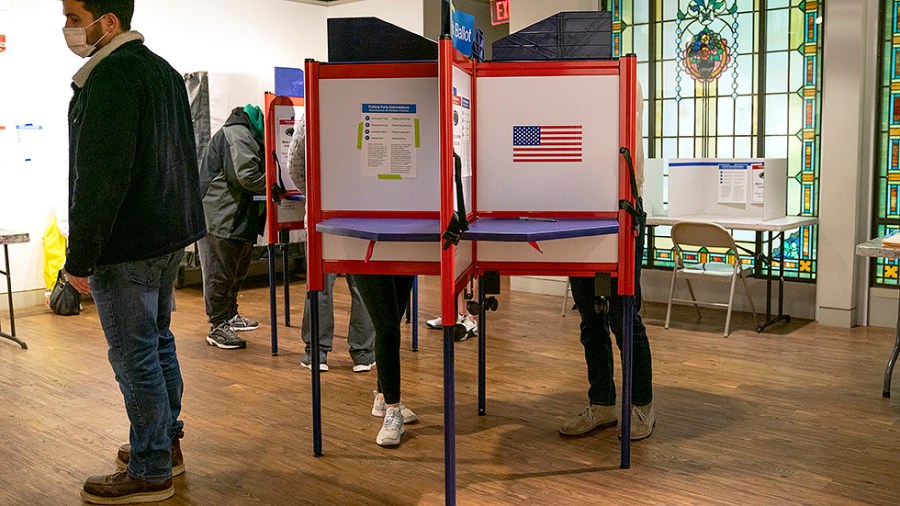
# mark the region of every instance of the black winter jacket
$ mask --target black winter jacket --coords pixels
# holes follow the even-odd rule
[[[201,188],[207,227],[210,235],[222,238],[255,242],[265,223],[265,202],[253,200],[255,195],[264,195],[266,190],[266,177],[262,144],[257,139],[255,130],[243,108],[237,106],[222,126],[211,138],[200,165]]]
[[[111,53],[100,51],[76,76],[69,108],[69,187],[70,225],[69,248],[65,268],[68,273],[83,277],[91,274],[95,266],[153,258],[181,249],[203,237],[206,232],[199,188],[198,166],[190,108],[183,79],[166,61],[145,47],[139,33],[129,32],[120,35],[126,42],[110,41]],[[78,82],[85,72],[90,72],[80,88]]]

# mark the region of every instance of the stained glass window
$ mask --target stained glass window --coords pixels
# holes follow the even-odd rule
[[[879,96],[881,114],[878,126],[877,161],[877,172],[875,185],[874,212],[874,231],[877,236],[886,235],[900,230],[900,204],[898,204],[898,189],[900,189],[900,57],[900,0],[883,1],[881,36],[881,84]],[[887,259],[877,258],[872,264],[874,270],[873,281],[874,285],[898,286],[898,270],[900,263],[897,259]]]
[[[787,215],[812,216],[818,215],[818,194],[821,102],[822,0],[609,0],[603,5],[613,13],[613,41],[616,54],[636,53],[638,60],[638,72],[645,94],[644,139],[646,156],[655,158],[746,157],[787,158]],[[815,280],[817,227],[802,227],[774,244],[774,258],[779,258],[784,247],[784,276],[799,280]],[[646,251],[645,262],[651,266],[671,267],[673,254],[667,227],[656,227]],[[734,231],[737,243],[750,250],[766,249],[763,236],[752,232]],[[741,254],[742,263],[755,264],[754,256]],[[756,265],[758,275],[764,266]]]

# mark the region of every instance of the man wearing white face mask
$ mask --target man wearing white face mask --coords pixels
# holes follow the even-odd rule
[[[110,475],[87,478],[81,494],[86,502],[101,504],[122,504],[163,500],[173,495],[172,475],[185,472],[179,442],[184,424],[179,420],[183,384],[170,325],[174,280],[185,247],[206,235],[199,185],[198,165],[190,109],[182,77],[168,63],[145,47],[140,33],[130,30],[134,0],[62,0],[66,43],[75,54],[90,58],[73,77],[73,96],[69,108],[69,249],[65,267],[72,285],[83,293],[92,292],[108,346],[108,357],[125,402],[130,425],[130,444],[119,449],[117,461],[124,470]]]

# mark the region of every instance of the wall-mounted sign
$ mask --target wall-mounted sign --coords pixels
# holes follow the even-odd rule
[[[6,35],[4,34],[0,34],[0,52],[2,52],[6,50]]]
[[[491,24],[495,26],[503,24],[508,24],[510,19],[509,8],[509,0],[491,0]]]

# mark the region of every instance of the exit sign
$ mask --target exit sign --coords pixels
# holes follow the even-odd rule
[[[495,26],[503,24],[508,24],[510,19],[509,10],[509,0],[491,0],[491,24]]]

